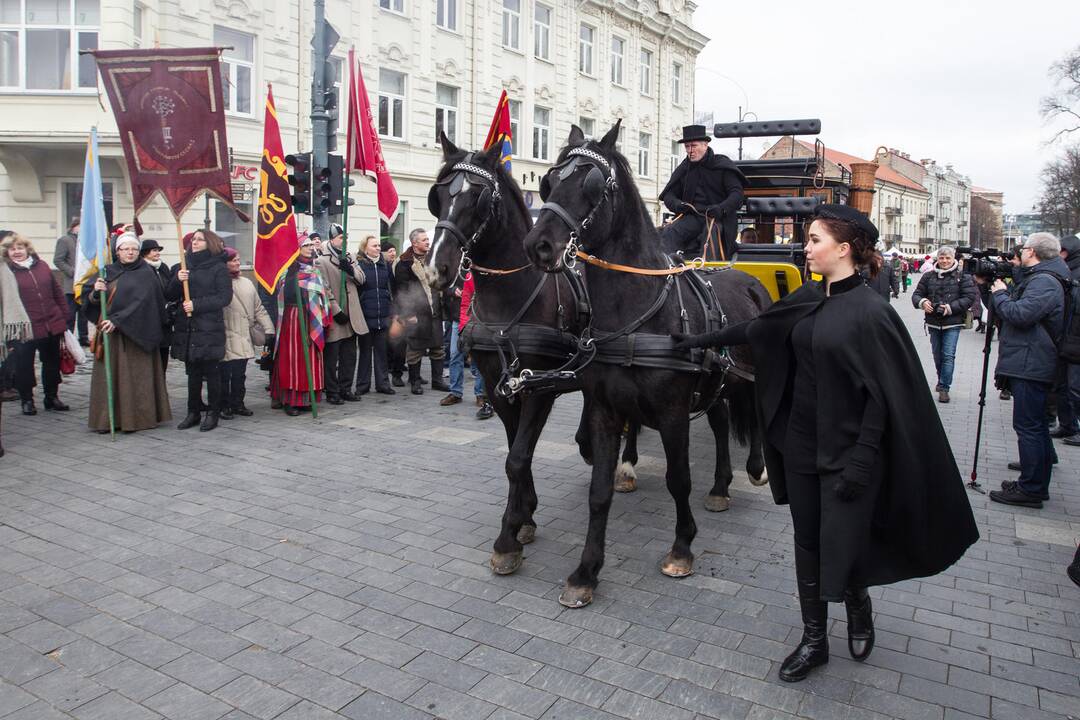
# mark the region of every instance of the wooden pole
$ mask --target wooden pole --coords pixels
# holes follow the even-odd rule
[[[298,320],[300,326],[300,330],[304,360],[309,389],[309,397],[313,419],[317,419],[317,413],[316,398],[314,388],[314,379],[309,350],[310,346],[310,339],[308,335],[307,323],[305,314],[306,309],[303,303],[302,293],[300,288],[298,275],[296,290],[296,297]]]
[[[180,220],[177,217],[176,224],[179,251],[180,255],[180,269],[186,271],[186,252],[183,241],[183,233]],[[189,280],[182,281],[183,293],[183,298],[185,302],[191,300],[190,295]],[[192,312],[186,312],[189,318]]]
[[[103,351],[105,367],[108,415],[111,439],[115,442],[115,409],[111,360],[110,333],[102,332]],[[100,295],[101,317],[103,324],[107,319],[107,290],[101,290]],[[100,273],[101,279],[107,282],[106,275],[106,267],[102,267]]]

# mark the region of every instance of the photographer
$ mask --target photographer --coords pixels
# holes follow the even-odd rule
[[[1061,438],[1067,445],[1080,446],[1080,363],[1074,362],[1080,351],[1080,329],[1077,322],[1077,310],[1074,306],[1071,327],[1066,329],[1066,333],[1060,347],[1060,359],[1055,390],[1057,402],[1058,428],[1050,433],[1052,437]],[[1061,239],[1061,255],[1069,269],[1073,281],[1080,282],[1080,236],[1072,235]]]
[[[924,272],[912,297],[913,306],[923,310],[925,315],[924,321],[928,330],[937,374],[937,390],[939,403],[949,403],[949,391],[952,381],[957,343],[966,312],[974,304],[977,293],[973,279],[963,272],[952,247],[944,246],[937,251],[935,267],[930,271]]]
[[[1060,242],[1051,233],[1035,233],[1028,238],[1021,251],[1017,282],[1011,293],[1003,280],[997,279],[990,288],[992,313],[1001,321],[1001,339],[995,376],[999,384],[1007,384],[1013,395],[1013,427],[1017,435],[1021,471],[1017,481],[1003,483],[1001,491],[990,491],[990,497],[994,502],[1037,508],[1047,499],[1054,452],[1045,410],[1048,392],[1054,381],[1058,358],[1056,339],[1061,336],[1064,314],[1064,292],[1062,282],[1071,279],[1068,267],[1060,255]]]

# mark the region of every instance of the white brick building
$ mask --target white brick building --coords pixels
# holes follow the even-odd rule
[[[539,181],[568,134],[571,123],[581,124],[588,133],[602,134],[617,118],[623,118],[622,149],[638,171],[641,194],[652,202],[670,173],[681,126],[692,121],[695,60],[708,39],[690,28],[695,2],[678,0],[327,0],[327,17],[343,38],[333,53],[342,65],[350,45],[355,45],[384,140],[386,158],[403,203],[400,221],[387,231],[399,237],[412,227],[432,224],[424,200],[441,158],[435,139],[440,126],[462,146],[475,147],[483,142],[499,93],[505,88],[514,104],[514,174],[536,208]],[[286,152],[309,149],[312,5],[294,0],[3,0],[0,9],[0,184],[1,224],[29,236],[47,260],[70,217],[78,213],[85,142],[90,126],[98,125],[110,215],[118,222],[129,220],[132,210],[116,128],[91,61],[72,48],[116,49],[135,46],[233,46],[224,53],[228,128],[238,199],[249,204],[256,198],[266,84],[272,83]],[[358,178],[350,224],[353,236],[379,232],[372,185]],[[211,226],[229,235],[249,263],[255,229],[210,201]],[[157,239],[175,257],[175,227],[163,203],[157,202],[140,217],[147,237]],[[185,230],[201,226],[207,208],[201,200],[184,217]],[[338,145],[344,146],[344,116]]]

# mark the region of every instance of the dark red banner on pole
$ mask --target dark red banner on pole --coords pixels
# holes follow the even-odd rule
[[[177,220],[201,192],[207,192],[234,208],[246,221],[247,217],[235,207],[232,194],[218,48],[189,48],[167,49],[154,48],[139,50],[93,51],[116,119],[131,180],[136,215],[160,192]]]

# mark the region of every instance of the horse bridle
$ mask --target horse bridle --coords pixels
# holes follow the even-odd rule
[[[584,147],[578,147],[570,150],[565,160],[551,169],[542,179],[540,187],[541,198],[545,201],[539,212],[550,211],[562,220],[570,230],[564,261],[568,267],[573,267],[576,262],[580,239],[592,223],[596,214],[608,199],[613,197],[619,185],[612,164],[599,153]],[[561,205],[547,199],[551,192],[564,180],[581,167],[590,168],[582,185],[583,195],[593,204],[584,219],[577,220]]]
[[[476,203],[476,209],[484,216],[482,221],[472,235],[467,237],[458,225],[449,219],[438,221],[435,226],[436,230],[442,229],[452,235],[458,242],[463,254],[458,273],[462,275],[469,269],[470,263],[469,254],[473,246],[484,233],[488,225],[498,212],[498,207],[502,197],[498,181],[494,173],[472,162],[473,155],[471,152],[464,160],[454,165],[446,178],[432,185],[428,198],[428,208],[432,215],[439,217],[441,213],[437,191],[439,186],[444,185],[448,186],[451,198],[461,192],[467,175],[477,178],[483,187]]]

